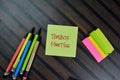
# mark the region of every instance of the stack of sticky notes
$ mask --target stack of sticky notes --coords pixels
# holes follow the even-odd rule
[[[83,40],[82,41],[84,45],[85,45],[92,55],[96,60],[98,62],[100,62],[106,57],[110,54],[111,54],[114,49],[111,44],[102,32],[98,27],[97,29],[92,31],[90,34],[91,35]]]

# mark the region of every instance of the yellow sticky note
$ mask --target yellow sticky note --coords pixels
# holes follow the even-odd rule
[[[56,25],[49,24],[47,29],[47,33],[46,44],[45,55],[53,56],[57,56],[70,57],[76,57],[76,48],[78,32],[78,27],[74,26],[70,26]]]

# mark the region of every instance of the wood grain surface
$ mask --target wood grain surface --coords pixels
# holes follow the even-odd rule
[[[42,28],[42,34],[41,32],[42,40],[42,41],[38,51],[35,57],[35,59],[30,72],[29,75],[28,80],[75,80],[73,79],[80,80],[120,80],[120,26],[120,0],[0,0],[0,76],[2,76],[18,45],[21,40],[28,31],[30,31],[33,26],[36,28],[36,33],[39,28]],[[80,30],[79,30],[77,47],[76,58],[57,57],[45,56],[45,47],[46,41],[47,25],[49,24],[70,25],[78,26]],[[81,40],[85,37],[83,33],[90,34],[88,33],[97,27],[99,27],[110,41],[114,47],[115,51],[100,63],[98,64],[95,60],[90,54],[89,52],[82,43]],[[0,80],[12,80],[12,79],[8,77]],[[20,76],[17,80],[21,80]]]

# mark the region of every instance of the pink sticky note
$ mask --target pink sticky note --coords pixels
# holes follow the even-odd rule
[[[87,48],[92,55],[96,60],[98,62],[100,62],[104,59],[102,57],[95,47],[91,42],[88,37],[83,40],[82,41],[82,42]]]

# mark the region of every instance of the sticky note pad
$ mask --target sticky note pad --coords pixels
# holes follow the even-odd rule
[[[47,30],[47,35],[46,44],[45,55],[53,56],[57,56],[70,57],[76,57],[76,48],[78,32],[78,27],[74,26],[70,26],[56,25],[49,24]]]
[[[113,47],[109,41],[103,33],[98,27],[97,29],[91,32],[90,35],[96,42],[103,51],[104,52],[106,56],[110,54],[110,52],[111,54],[114,49]]]

